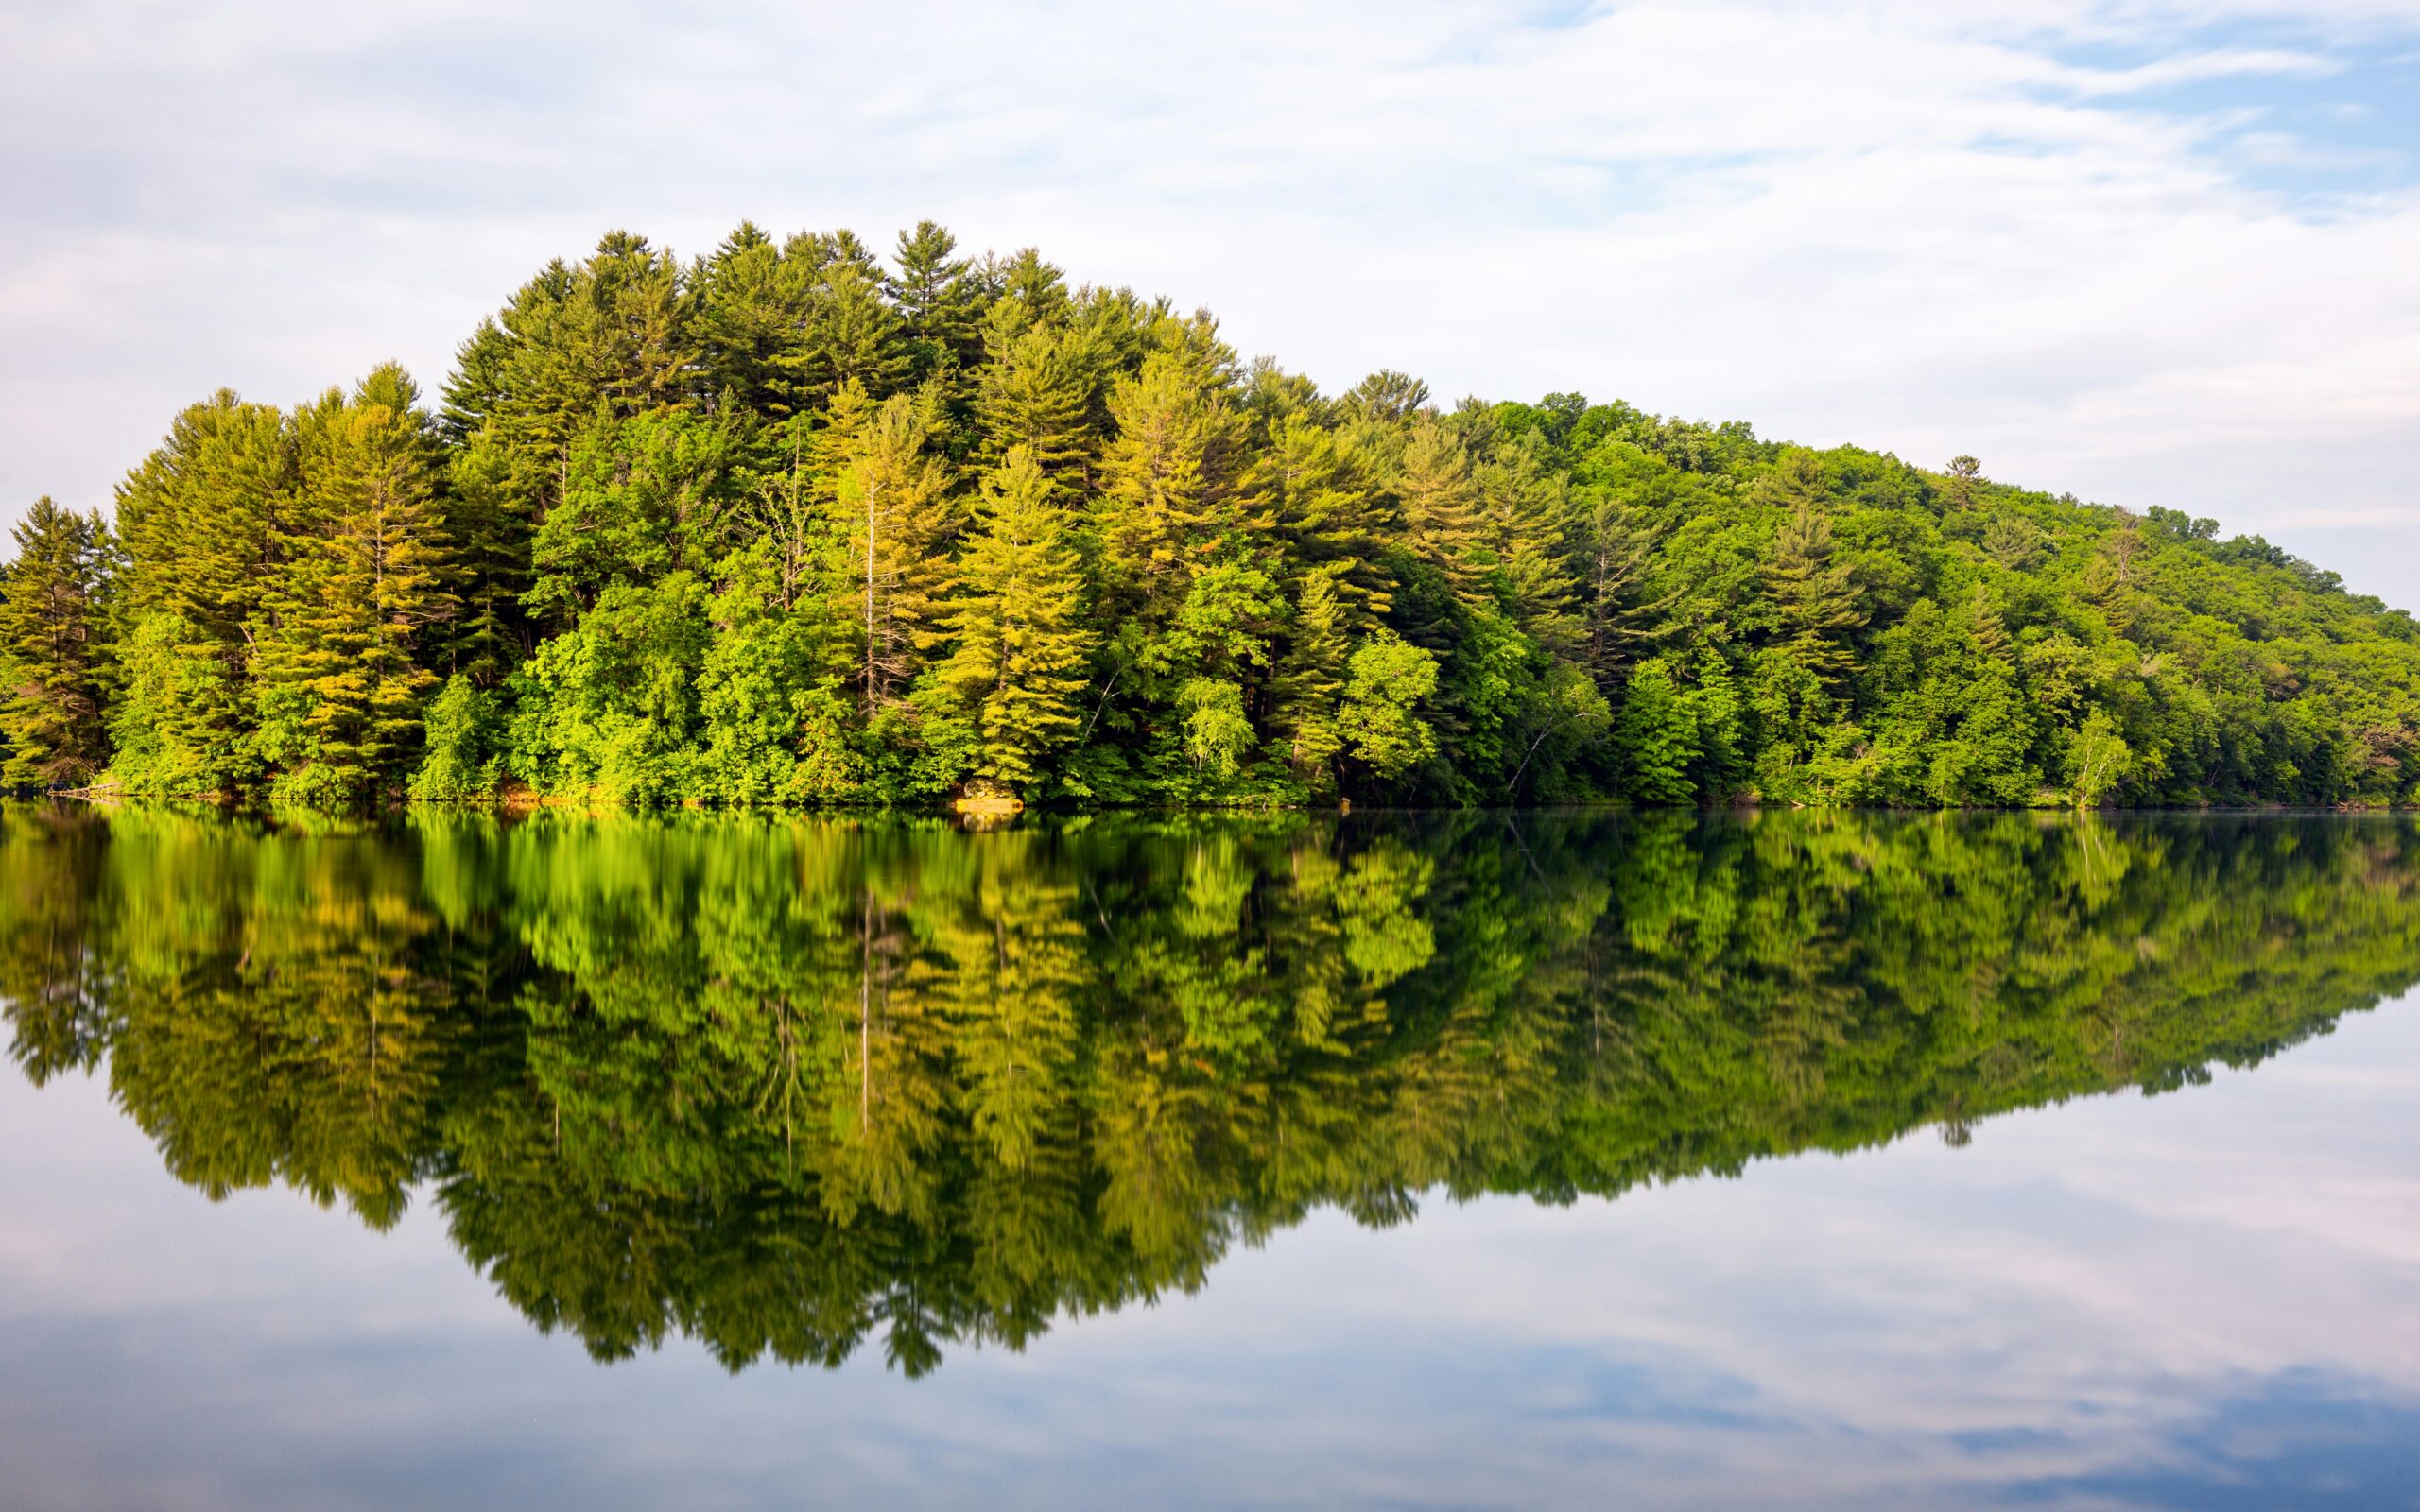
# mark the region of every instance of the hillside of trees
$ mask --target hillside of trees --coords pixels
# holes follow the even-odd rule
[[[1952,1145],[1991,1141],[1993,1114],[2124,1088],[2169,1091],[2258,1061],[2420,979],[2420,827],[2397,816],[1495,813],[1074,816],[971,835],[937,817],[539,814],[522,820],[424,805],[384,826],[308,815],[309,828],[174,807],[0,806],[0,1036],[30,1082],[95,1074],[176,1177],[212,1194],[282,1184],[384,1228],[422,1201],[511,1304],[611,1359],[689,1334],[726,1363],[841,1361],[871,1341],[910,1373],[977,1341],[1019,1346],[1057,1321],[1202,1286],[1223,1255],[1331,1207],[1375,1227],[1409,1219],[1424,1200],[1511,1194],[1554,1203],[1739,1171],[1757,1159],[1868,1147],[1929,1125]]]
[[[972,258],[927,222],[881,257],[848,232],[774,239],[749,224],[694,261],[615,232],[583,263],[552,263],[472,335],[435,405],[394,365],[285,411],[222,392],[189,408],[118,488],[112,515],[33,505],[0,592],[0,782],[358,808],[397,799],[908,805],[972,792],[1065,804],[1522,803],[1564,800],[1912,805],[2396,803],[2420,798],[2420,628],[2271,544],[2159,507],[2137,514],[1994,483],[1966,456],[1935,472],[1852,446],[1820,452],[1572,396],[1443,405],[1412,377],[1382,370],[1339,394],[1224,345],[1209,315],[1066,279],[1035,252]]]

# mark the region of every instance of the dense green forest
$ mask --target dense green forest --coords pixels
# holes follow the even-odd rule
[[[1553,1202],[1740,1169],[1754,1158],[1866,1146],[1932,1125],[1953,1144],[1990,1137],[1989,1114],[2115,1088],[2178,1089],[2216,1063],[2250,1064],[2420,979],[2420,832],[2405,817],[1725,815],[1094,816],[968,834],[941,820],[550,815],[516,821],[424,805],[398,823],[291,828],[163,809],[0,808],[0,999],[13,1057],[34,1082],[95,1072],[180,1178],[214,1194],[281,1182],[385,1227],[419,1194],[511,1303],[610,1358],[687,1332],[727,1361],[840,1361],[872,1336],[912,1371],[955,1341],[1024,1342],[1053,1320],[1201,1285],[1222,1253],[1334,1205],[1373,1225],[1409,1218],[1424,1194],[1520,1194]]]
[[[549,265],[470,337],[435,408],[393,365],[285,412],[222,392],[188,409],[117,491],[112,519],[35,504],[0,600],[7,782],[355,807],[401,797],[769,804],[913,803],[968,792],[1077,804],[1288,804],[1344,799],[1442,805],[1585,799],[1955,805],[2403,802],[2420,793],[2420,633],[2411,619],[2269,544],[2159,507],[2139,515],[1990,482],[1967,456],[1936,472],[1852,447],[1819,452],[1572,396],[1443,406],[1413,378],[1384,370],[1339,394],[1225,346],[1210,316],[1066,279],[1034,251],[970,259],[928,222],[881,258],[849,232],[775,240],[749,224],[693,262],[615,232],[584,263]]]

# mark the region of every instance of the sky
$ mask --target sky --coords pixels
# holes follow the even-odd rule
[[[1382,366],[1414,371],[1442,395],[1519,399],[1567,390],[1819,446],[1856,441],[1931,467],[1969,452],[1994,478],[2141,508],[2159,504],[2265,535],[2396,605],[2420,608],[2420,0],[1654,0],[1010,5],[638,4],[442,0],[386,6],[0,0],[0,520],[43,495],[100,506],[182,406],[221,387],[288,404],[399,357],[435,390],[467,332],[552,256],[577,257],[614,227],[701,253],[744,216],[778,232],[850,226],[879,247],[921,217],[943,221],[973,249],[1037,246],[1073,276],[1215,310],[1231,343],[1340,389]]]

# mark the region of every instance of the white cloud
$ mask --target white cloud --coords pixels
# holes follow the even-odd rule
[[[2315,198],[2330,168],[2380,156],[2303,137],[2263,92],[2327,80],[2420,27],[2407,0],[2142,5],[1998,0],[1976,6],[1652,2],[1591,8],[1547,26],[1539,6],[1433,4],[1140,8],[1084,1],[1039,8],[714,6],[678,24],[640,7],[448,6],[336,13],[287,3],[194,8],[109,3],[0,15],[0,163],[12,205],[0,240],[0,508],[44,491],[96,502],[182,404],[221,384],[288,401],[400,354],[434,386],[471,323],[544,260],[626,224],[694,251],[746,215],[779,228],[850,223],[872,237],[932,215],[979,247],[1037,243],[1074,273],[1211,305],[1238,342],[1340,386],[1380,365],[1419,369],[1443,393],[1580,390],[1820,443],[1855,439],[1928,462],[1969,450],[1996,475],[2089,496],[2170,505],[2302,545],[2345,519],[2370,524],[2389,549],[2337,565],[2359,585],[2420,604],[2420,505],[2405,482],[2420,465],[2420,192]],[[2202,106],[2158,109],[2182,85]]]

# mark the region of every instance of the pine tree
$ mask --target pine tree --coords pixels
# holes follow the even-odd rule
[[[1396,370],[1384,369],[1367,376],[1343,397],[1346,404],[1373,421],[1390,426],[1406,422],[1428,407],[1431,396],[1427,384]]]
[[[1237,519],[1232,507],[1242,436],[1240,420],[1180,356],[1157,352],[1146,360],[1139,373],[1119,383],[1109,401],[1116,434],[1102,456],[1097,528],[1112,592],[1131,606],[1166,611],[1183,598],[1196,566],[1219,547]]]
[[[834,398],[831,428],[822,438],[827,461],[824,505],[840,555],[834,586],[835,616],[859,627],[858,676],[862,713],[869,722],[902,700],[925,651],[937,641],[941,595],[950,572],[945,553],[954,525],[945,469],[927,450],[928,432],[912,399],[897,395],[877,404],[853,381]]]
[[[743,221],[693,275],[694,320],[707,394],[752,413],[781,418],[793,412],[802,401],[809,360],[806,330],[812,299],[806,271],[796,260],[785,258],[771,238],[751,222]]]
[[[889,292],[898,313],[907,353],[908,383],[919,385],[939,373],[954,374],[980,363],[982,352],[968,262],[955,256],[958,242],[948,231],[928,219],[899,234],[894,258],[898,272],[890,280]]]
[[[260,770],[253,742],[256,711],[246,685],[269,599],[280,588],[297,513],[300,449],[294,429],[274,407],[248,404],[225,390],[179,415],[165,442],[119,486],[116,521],[127,557],[124,642],[142,665],[129,665],[129,696],[112,714],[113,742],[137,759],[119,774],[138,786],[156,777],[182,793],[234,790],[255,780]]]
[[[1482,501],[1466,447],[1442,422],[1429,418],[1414,423],[1394,484],[1413,548],[1443,570],[1457,597],[1473,604],[1484,597]]]
[[[1655,537],[1651,525],[1638,510],[1613,500],[1603,500],[1590,511],[1582,528],[1586,596],[1582,611],[1583,640],[1581,656],[1601,688],[1610,692],[1623,682],[1625,670],[1640,651],[1668,637],[1679,627],[1663,622],[1663,614],[1680,594],[1677,589],[1651,602],[1645,595],[1645,583],[1654,565]]]
[[[1350,648],[1346,628],[1347,614],[1337,585],[1345,569],[1338,564],[1306,572],[1300,585],[1286,648],[1272,688],[1271,730],[1284,744],[1288,768],[1316,795],[1333,787],[1335,760],[1346,745],[1338,724],[1339,704],[1345,685]]]
[[[575,442],[599,423],[666,412],[729,392],[741,406],[781,411],[796,404],[804,281],[772,254],[761,232],[746,223],[687,275],[673,257],[630,232],[611,232],[581,265],[555,261],[523,287],[460,348],[436,429],[452,450],[440,500],[457,555],[451,589],[463,602],[433,660],[493,686],[533,647],[537,628],[523,601],[535,586],[529,553],[539,529],[564,499]]]
[[[1075,735],[1092,636],[1081,626],[1082,573],[1069,538],[1068,517],[1032,455],[1019,447],[983,485],[980,522],[959,562],[958,593],[946,621],[957,646],[942,670],[942,680],[973,708],[982,738],[977,775],[1012,787],[1029,787],[1039,777],[1045,757]]]
[[[998,270],[1002,300],[1015,301],[1035,321],[1052,322],[1063,319],[1072,305],[1061,269],[1041,257],[1036,248],[1021,249]]]
[[[689,318],[688,291],[680,266],[669,251],[656,251],[644,236],[617,231],[606,235],[573,284],[562,345],[552,354],[564,365],[573,396],[584,389],[605,400],[618,415],[643,414],[678,405],[692,396],[699,370],[699,351]]]
[[[1584,644],[1585,630],[1574,608],[1578,593],[1564,552],[1562,530],[1570,507],[1565,478],[1549,471],[1536,448],[1534,435],[1495,448],[1495,454],[1474,471],[1479,490],[1486,552],[1500,566],[1516,624],[1540,645],[1558,655],[1576,656]]]
[[[2012,644],[1996,603],[1987,586],[1978,581],[1972,590],[1965,610],[1966,630],[1985,656],[2004,660],[2010,656]]]
[[[433,492],[436,473],[409,380],[391,365],[371,374],[349,404],[328,417],[305,483],[314,532],[295,544],[282,592],[274,598],[254,667],[254,695],[262,713],[262,752],[282,767],[276,787],[283,797],[340,805],[355,804],[399,785],[418,755],[423,703],[438,679],[424,660],[432,628],[452,618],[459,604],[447,586],[452,564]]]
[[[1767,592],[1775,603],[1785,632],[1784,644],[1797,662],[1828,683],[1846,674],[1852,660],[1843,637],[1867,622],[1860,593],[1846,565],[1832,562],[1832,535],[1829,521],[1802,500],[1783,524],[1762,573]]]
[[[2114,632],[2122,635],[2131,627],[2134,618],[2134,595],[2124,571],[2114,556],[2105,553],[2096,555],[2087,560],[2078,581],[2080,596],[2100,610],[2104,621]]]
[[[464,347],[445,395],[443,430],[458,441],[482,432],[505,454],[493,474],[516,494],[509,512],[537,524],[562,497],[564,465],[572,442],[602,414],[614,419],[668,411],[695,399],[699,389],[734,376],[728,369],[718,375],[700,348],[687,281],[676,260],[630,232],[614,232],[601,238],[593,256],[576,267],[556,261],[524,287]],[[726,325],[721,334],[726,344],[740,337]]]
[[[1979,501],[1978,487],[1980,481],[1979,461],[1971,455],[1962,455],[1952,459],[1946,470],[1946,483],[1945,490],[1952,507],[1959,510],[1974,509]]]
[[[1984,552],[2003,567],[2013,572],[2023,572],[2031,569],[2039,559],[2041,553],[2040,531],[2021,516],[2004,515],[1994,518],[1986,528],[1982,541]]]
[[[472,679],[481,688],[493,688],[527,655],[535,641],[534,626],[524,605],[533,584],[532,548],[536,525],[529,509],[537,490],[514,483],[510,453],[483,429],[451,452],[440,500],[445,534],[453,545],[454,573],[450,586],[461,604],[459,612],[442,635],[441,655],[432,661]]]
[[[291,508],[297,461],[284,418],[274,407],[245,404],[232,391],[225,390],[178,416],[166,442],[119,486],[117,509],[120,532],[132,564],[130,586],[137,613],[162,608],[181,613],[222,645],[240,646],[245,627],[256,612],[278,564],[278,537]]]
[[[1350,437],[1294,415],[1276,424],[1253,460],[1240,490],[1246,524],[1288,560],[1302,562],[1322,573],[1346,622],[1355,629],[1365,629],[1392,608],[1392,578],[1378,559],[1400,524],[1390,500],[1373,486],[1370,463]]]
[[[113,553],[110,531],[97,513],[79,515],[43,496],[11,530],[16,551],[0,591],[0,721],[7,755],[0,783],[53,787],[83,783],[107,765],[105,596],[109,590]]]
[[[1064,330],[1029,318],[1029,306],[1023,300],[1004,300],[994,306],[984,332],[987,359],[979,379],[976,403],[984,455],[997,464],[1011,447],[1023,446],[1054,480],[1078,484],[1095,448],[1097,433],[1092,413],[1098,385],[1082,346]]]
[[[887,398],[908,384],[912,369],[897,315],[884,300],[880,275],[850,258],[828,268],[814,292],[806,329],[805,368],[808,393],[821,404],[844,386],[855,384],[876,399]]]

